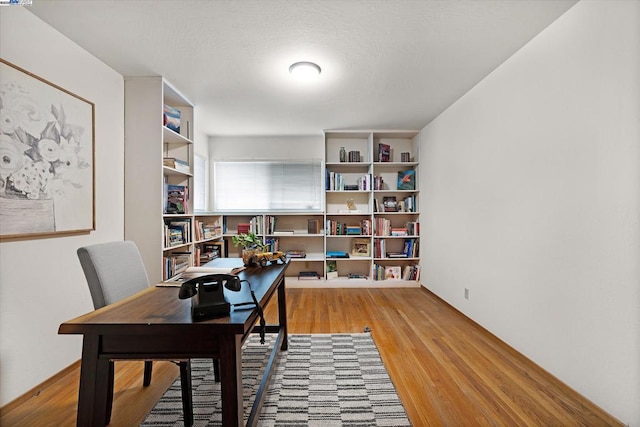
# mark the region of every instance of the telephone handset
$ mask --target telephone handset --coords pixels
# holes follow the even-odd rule
[[[191,312],[193,320],[202,320],[229,315],[231,306],[224,298],[223,286],[232,291],[237,292],[241,290],[241,281],[238,276],[226,274],[211,274],[193,278],[184,282],[180,288],[178,298],[183,299],[192,298],[192,305]]]

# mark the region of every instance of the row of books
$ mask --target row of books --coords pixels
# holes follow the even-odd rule
[[[386,248],[387,242],[383,239],[374,239],[373,252],[373,256],[376,258],[387,258],[391,259],[396,258],[418,258],[418,243],[417,239],[404,239],[403,250],[398,252],[391,251],[387,252]]]
[[[266,238],[264,241],[266,247],[265,251],[273,252],[281,250],[279,248],[279,238]]]
[[[416,195],[410,195],[405,197],[398,201],[396,196],[384,196],[381,204],[379,200],[374,198],[373,203],[374,212],[416,212]]]
[[[196,241],[211,239],[220,236],[222,233],[222,227],[219,222],[208,223],[195,219],[194,225],[195,225],[194,229]]]
[[[371,235],[372,229],[372,222],[369,218],[360,220],[358,225],[349,225],[345,223],[339,221],[333,220],[326,220],[326,229],[327,235]]]
[[[174,252],[163,257],[163,280],[168,280],[173,277],[185,271],[191,264],[191,252]]]
[[[195,249],[194,266],[200,266],[220,257],[221,257],[224,251],[224,241],[220,239],[220,241],[208,243],[196,246]]]
[[[191,236],[191,220],[187,218],[183,219],[165,219],[165,226],[164,234],[165,238],[165,247],[172,247],[188,243],[192,241]]]
[[[420,265],[407,265],[403,267],[401,266],[385,266],[377,264],[372,265],[372,275],[373,280],[419,280],[420,272]]]
[[[380,217],[375,218],[374,236],[415,236],[419,235],[419,223],[411,221],[407,222],[406,221],[402,227],[393,227],[391,219]]]
[[[383,143],[378,143],[378,162],[390,162],[392,157],[391,152],[391,146]],[[402,152],[401,155],[401,162],[411,162],[411,156],[410,152]]]
[[[371,174],[366,174],[359,176],[356,180],[355,184],[347,184],[343,175],[337,172],[326,169],[325,184],[325,189],[331,191],[367,191],[372,189],[372,178]]]
[[[256,217],[251,218],[249,222],[245,223],[238,223],[236,226],[236,232],[239,234],[247,234],[251,232],[259,235],[263,234],[262,221],[261,217]],[[226,231],[226,226],[225,229]]]
[[[171,168],[183,173],[188,174],[191,172],[189,163],[186,161],[171,157],[164,157],[163,160],[163,165],[167,167]]]

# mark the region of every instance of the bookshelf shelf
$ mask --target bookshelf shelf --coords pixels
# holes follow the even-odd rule
[[[419,236],[409,235],[404,236],[376,235],[376,227],[385,226],[391,228],[406,228],[405,223],[419,224],[419,212],[411,212],[417,210],[419,193],[418,186],[418,131],[368,131],[334,130],[325,132],[325,161],[327,182],[325,188],[325,221],[329,229],[329,223],[335,222],[347,227],[367,219],[371,224],[373,234],[334,234],[335,225],[326,233],[324,241],[325,252],[334,251],[350,254],[349,258],[324,258],[323,280],[313,284],[292,279],[288,285],[299,287],[321,286],[340,287],[409,287],[420,286],[415,274],[411,280],[391,279],[373,280],[375,271],[390,269],[396,276],[399,269],[401,275],[413,268],[419,271],[420,257],[389,258],[375,255],[379,253],[402,252],[408,238],[413,242],[407,247],[418,254]],[[370,246],[370,256],[350,256],[356,239]],[[359,158],[359,162],[339,162],[342,149],[348,154],[348,158]],[[401,210],[385,212],[385,199],[396,201],[387,204]],[[328,278],[328,269],[336,269],[338,278]],[[367,279],[350,279],[348,275],[365,275]],[[358,212],[349,212],[348,203],[355,207]],[[357,189],[345,189],[357,185]]]
[[[209,238],[197,238],[196,224],[201,220],[208,222],[221,222],[220,215],[193,214],[193,203],[189,196],[193,186],[193,170],[194,152],[193,145],[194,105],[178,90],[161,76],[148,77],[125,77],[125,187],[125,239],[133,240],[140,250],[151,284],[166,279],[199,262],[199,254],[204,246],[222,240],[218,233]],[[183,190],[176,199],[185,209],[176,209],[185,213],[167,213],[168,186],[178,187]],[[165,244],[174,236],[167,236],[167,223],[183,223],[183,243],[170,245]],[[179,111],[179,128],[174,131],[165,125],[165,105]],[[171,166],[179,165],[181,170],[165,165],[165,159],[171,159]]]

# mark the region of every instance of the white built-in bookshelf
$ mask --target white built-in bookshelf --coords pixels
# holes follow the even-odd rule
[[[187,267],[200,262],[200,255],[216,248],[222,240],[222,219],[220,215],[200,213],[194,214],[192,198],[188,195],[193,191],[193,169],[194,151],[193,147],[194,105],[174,87],[162,77],[125,77],[125,239],[134,241],[140,250],[151,283],[156,283],[169,278]],[[165,105],[179,111],[180,119],[179,129],[165,125]],[[184,191],[176,200],[182,199],[183,209],[168,209],[167,203],[171,189]],[[165,160],[173,158],[173,163]]]

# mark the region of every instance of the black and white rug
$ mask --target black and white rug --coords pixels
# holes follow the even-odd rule
[[[411,426],[400,400],[385,368],[373,339],[369,333],[355,334],[335,334],[289,335],[289,351],[281,352],[265,400],[258,425],[265,427],[272,426]],[[192,376],[194,419],[194,427],[221,426],[220,385],[213,380],[212,360],[192,360]],[[267,342],[261,346],[258,336],[251,336],[247,341],[243,350],[243,382],[245,417],[246,422],[275,338],[267,334]],[[142,425],[146,427],[183,426],[179,378],[167,391],[149,414]]]

